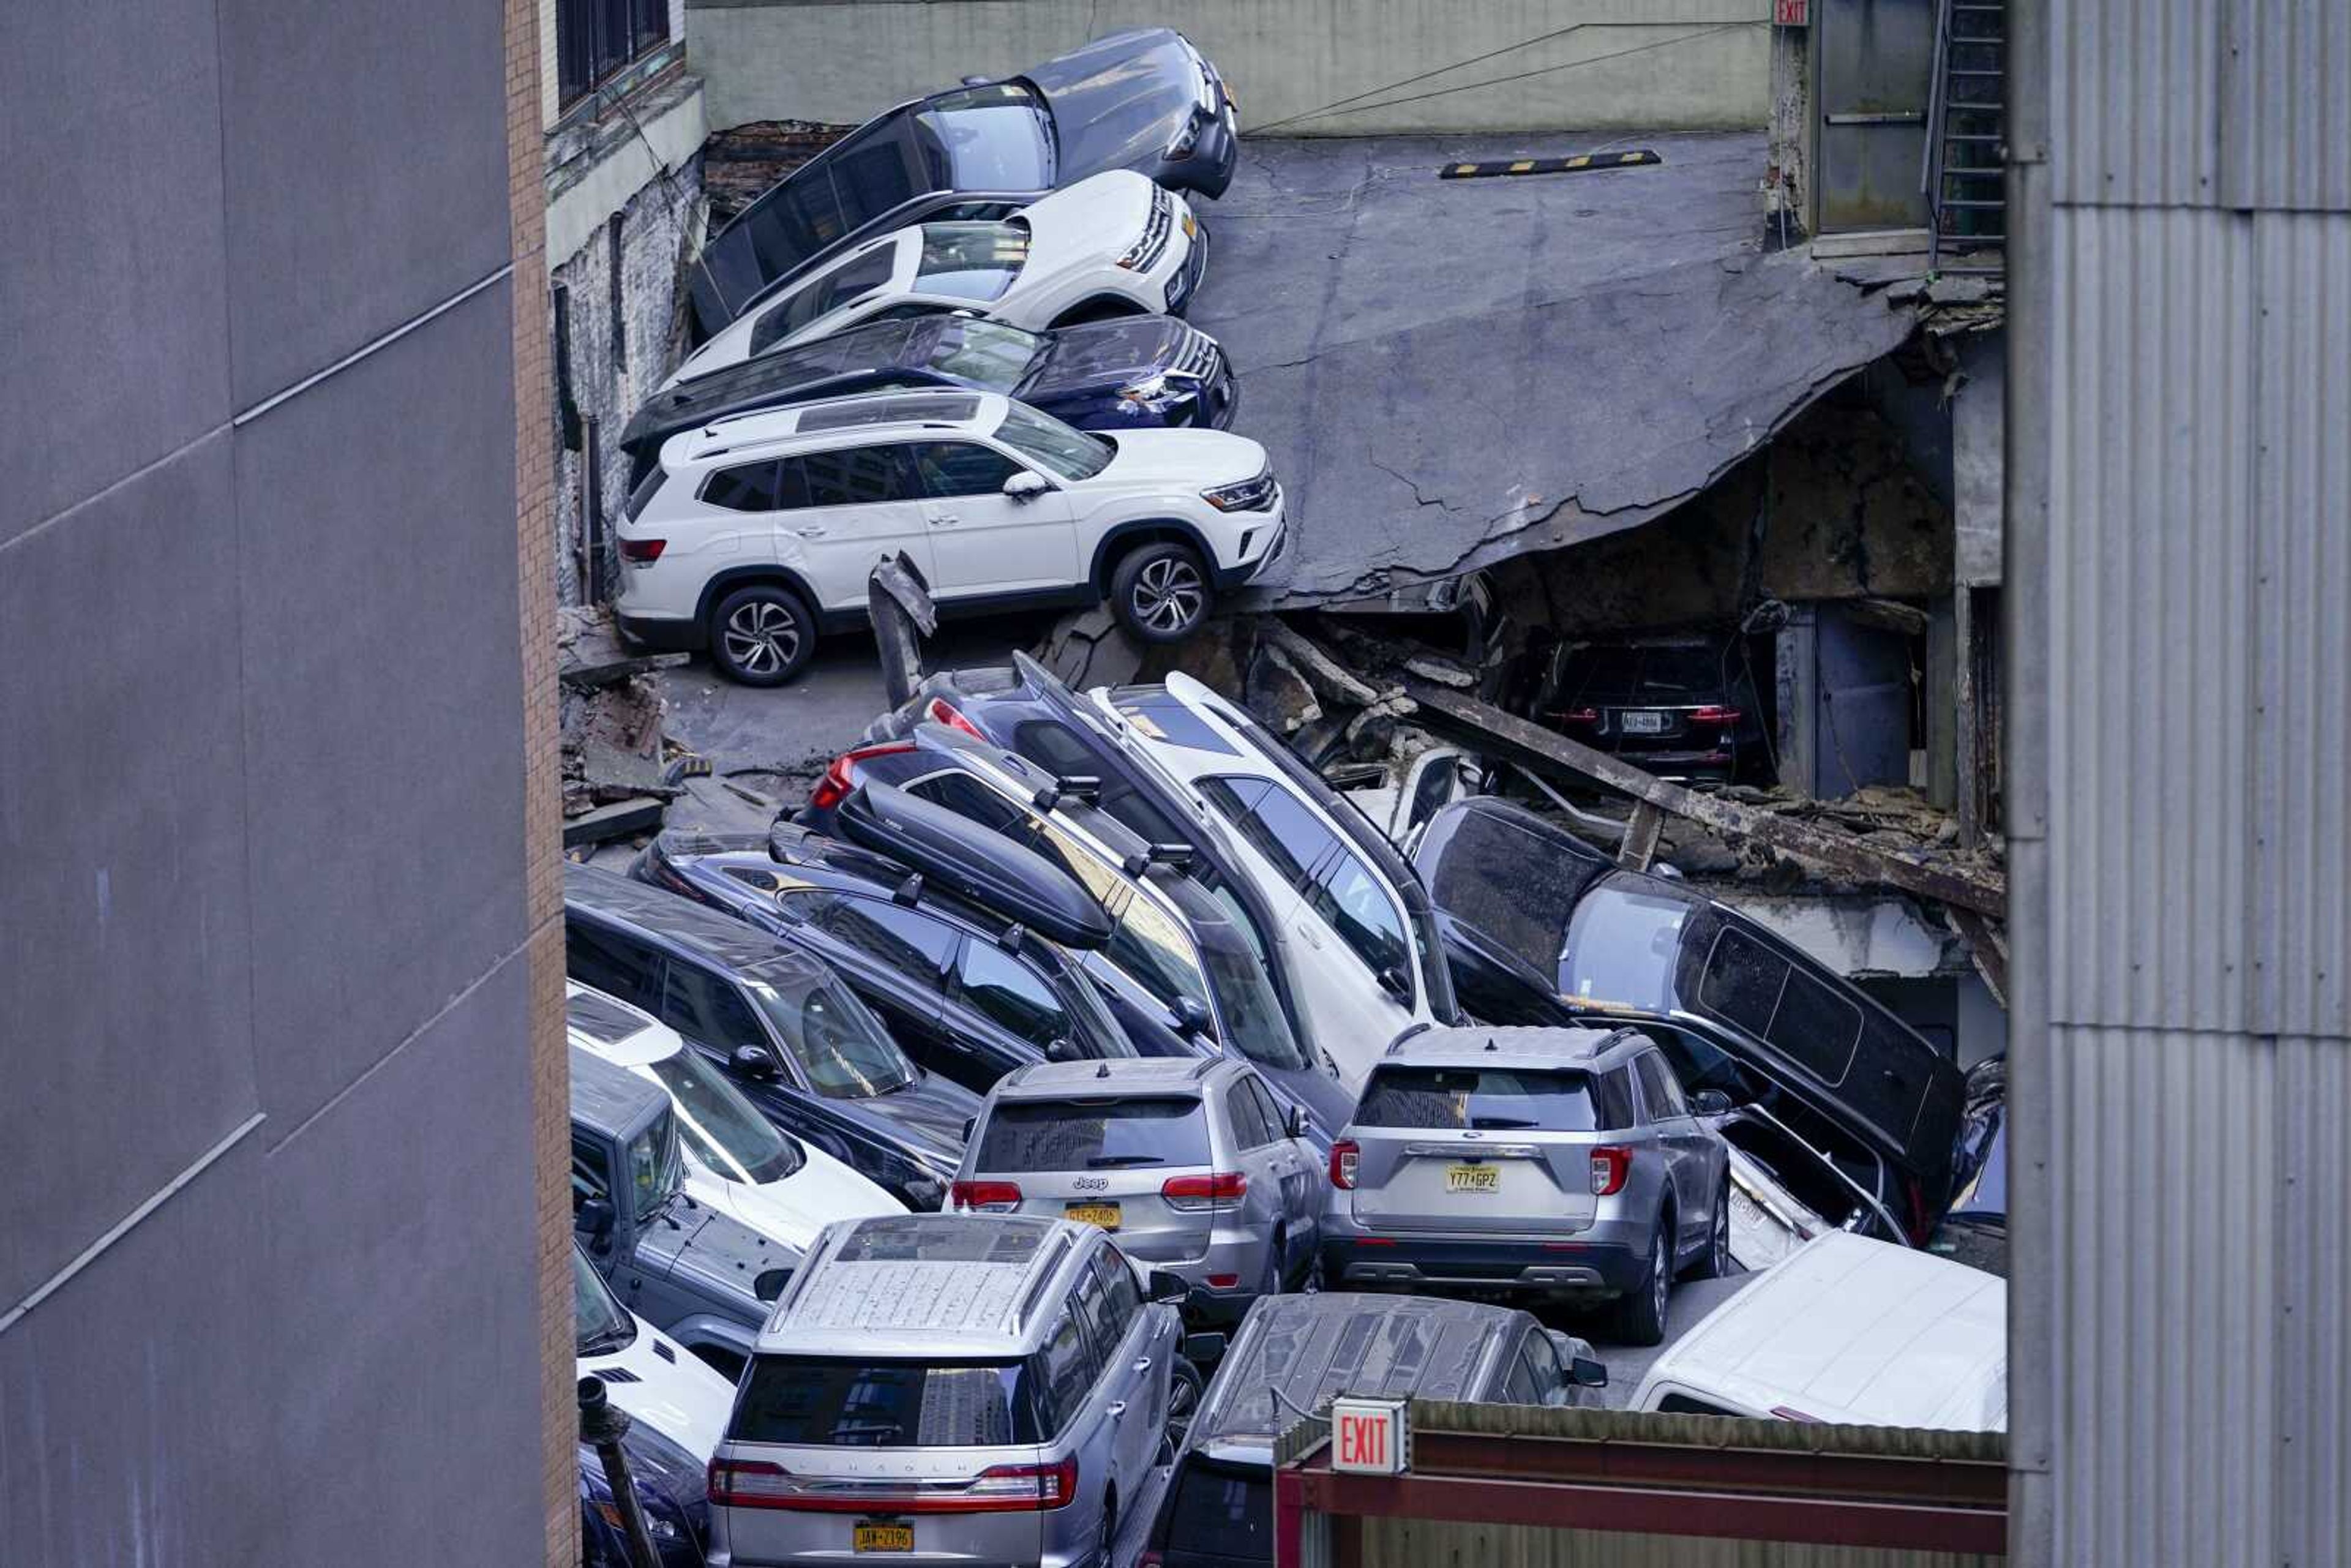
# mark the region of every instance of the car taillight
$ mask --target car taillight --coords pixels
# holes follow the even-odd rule
[[[1736,725],[1742,716],[1740,710],[1719,706],[1705,706],[1692,709],[1687,716],[1690,721],[1697,724],[1716,725]]]
[[[666,542],[664,538],[624,538],[619,540],[619,551],[623,559],[643,564],[656,561],[664,552]]]
[[[836,808],[854,788],[852,771],[855,765],[868,758],[883,755],[910,752],[916,748],[914,741],[895,741],[851,750],[836,758],[827,769],[810,797],[811,809],[827,811]]]
[[[1010,1212],[1017,1209],[1022,1199],[1022,1191],[1017,1184],[1004,1181],[958,1181],[953,1183],[950,1191],[950,1207],[955,1209],[990,1212]]]
[[[1561,713],[1560,717],[1566,723],[1577,725],[1597,725],[1600,716],[1598,709],[1592,707],[1584,707]]]
[[[771,1462],[714,1458],[706,1472],[709,1501],[716,1506],[801,1511],[875,1514],[1032,1511],[1062,1508],[1076,1497],[1078,1468],[1075,1457],[1052,1464],[1002,1465],[986,1469],[967,1484],[932,1487],[895,1481],[871,1483],[848,1479],[798,1476]]]
[[[1623,1146],[1604,1145],[1593,1148],[1590,1155],[1590,1174],[1591,1190],[1595,1197],[1614,1195],[1625,1185],[1632,1160],[1632,1149]]]
[[[1359,1145],[1353,1140],[1339,1140],[1332,1145],[1329,1155],[1329,1177],[1333,1186],[1343,1190],[1352,1190],[1355,1186],[1359,1159]]]
[[[960,731],[976,739],[985,740],[986,737],[964,716],[954,706],[942,699],[934,697],[925,707],[925,716],[930,720]]]
[[[1162,1184],[1161,1194],[1170,1207],[1187,1212],[1216,1208],[1229,1204],[1236,1204],[1247,1194],[1248,1183],[1246,1175],[1238,1172],[1220,1172],[1211,1175],[1170,1177]]]

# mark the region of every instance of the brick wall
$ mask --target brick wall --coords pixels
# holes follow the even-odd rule
[[[589,586],[583,542],[590,535],[590,500],[601,505],[605,547],[627,500],[627,460],[616,439],[630,415],[674,365],[680,266],[701,190],[701,162],[697,159],[666,179],[656,179],[637,192],[596,238],[555,269],[551,283],[564,292],[563,355],[549,369],[543,395],[549,450],[554,453],[554,556],[551,580],[564,604],[584,602]],[[551,295],[541,301],[549,331],[553,331],[554,306]],[[595,474],[588,472],[591,426],[596,457]]]
[[[510,222],[512,226],[517,524],[525,753],[526,900],[528,926],[532,1139],[539,1208],[535,1244],[539,1279],[543,1484],[547,1568],[573,1568],[579,1558],[573,1301],[569,1276],[568,1054],[563,1027],[559,763],[554,622],[556,550],[552,447],[547,438],[551,376],[545,247],[544,125],[554,86],[550,8],[535,0],[505,0]]]

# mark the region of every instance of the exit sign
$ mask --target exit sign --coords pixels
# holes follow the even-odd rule
[[[1808,25],[1808,0],[1774,0],[1774,20],[1777,25],[1786,26],[1803,26]]]
[[[1333,1443],[1332,1467],[1334,1471],[1389,1475],[1405,1472],[1409,1463],[1409,1434],[1404,1401],[1340,1398],[1332,1403]]]

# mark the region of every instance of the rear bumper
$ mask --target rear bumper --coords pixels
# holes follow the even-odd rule
[[[1602,1297],[1625,1293],[1641,1285],[1650,1237],[1646,1228],[1630,1221],[1601,1221],[1566,1240],[1498,1240],[1457,1237],[1410,1237],[1358,1233],[1325,1239],[1321,1252],[1326,1285],[1332,1288],[1375,1287],[1509,1295]]]
[[[638,617],[615,614],[615,623],[622,636],[628,641],[657,652],[699,652],[706,646],[706,629],[698,621]]]

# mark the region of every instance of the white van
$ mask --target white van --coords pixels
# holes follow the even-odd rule
[[[2000,1278],[1925,1252],[1833,1229],[1815,1238],[1765,1272],[1657,1357],[1628,1405],[1634,1410],[1948,1429],[2006,1430],[2006,1285]]]

